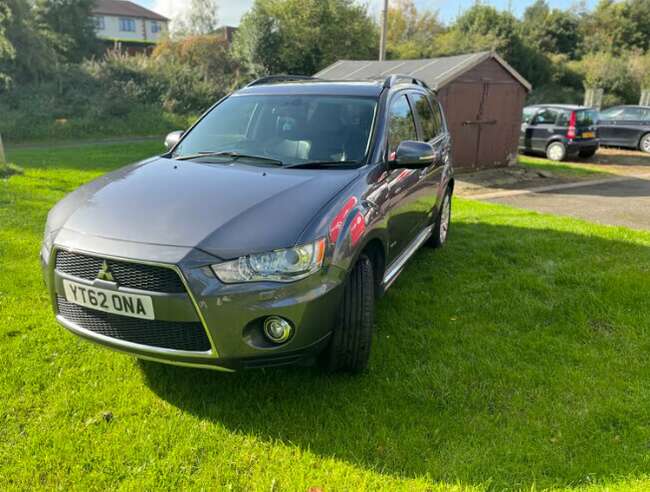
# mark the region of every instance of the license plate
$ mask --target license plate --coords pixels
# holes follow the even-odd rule
[[[595,136],[594,132],[585,132],[582,134],[582,138],[594,138]]]
[[[67,301],[81,306],[104,312],[138,318],[152,320],[154,319],[154,311],[151,297],[141,295],[129,294],[102,289],[63,280],[64,291]]]

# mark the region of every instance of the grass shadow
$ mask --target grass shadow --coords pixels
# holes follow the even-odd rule
[[[650,455],[650,367],[647,363],[650,321],[647,294],[650,290],[650,240],[622,242],[612,233],[592,235],[587,224],[576,234],[564,219],[535,217],[536,228],[526,224],[498,225],[480,221],[469,212],[464,222],[455,224],[450,244],[442,251],[421,250],[378,306],[377,325],[370,370],[360,377],[327,376],[314,369],[299,368],[222,374],[140,362],[147,384],[157,395],[178,408],[242,434],[253,435],[267,442],[281,441],[312,452],[400,476],[419,476],[434,481],[518,488],[578,485],[643,473]]]

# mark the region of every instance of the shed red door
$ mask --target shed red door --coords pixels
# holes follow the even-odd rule
[[[484,96],[477,124],[480,128],[478,137],[479,141],[478,145],[477,164],[483,167],[494,167],[508,165],[510,160],[515,157],[520,128],[520,122],[519,105],[512,103],[518,100],[520,91],[518,85],[511,83],[491,82],[485,84]]]
[[[446,88],[446,94],[444,105],[449,127],[453,140],[453,159],[456,167],[475,167],[477,163],[477,156],[479,136],[479,129],[478,125],[466,124],[477,120],[483,96],[482,85],[470,82],[455,82]]]
[[[518,135],[521,118],[520,109],[523,103],[523,92],[515,83],[487,80],[469,82],[457,81],[445,88],[444,105],[453,142],[453,150],[454,164],[460,168],[488,168],[508,165],[517,148]]]

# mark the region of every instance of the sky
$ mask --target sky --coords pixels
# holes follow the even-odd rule
[[[437,10],[442,21],[446,23],[453,22],[460,12],[474,4],[476,0],[414,0],[418,8],[422,10]],[[225,25],[238,26],[241,16],[253,5],[253,0],[218,0],[220,24]],[[166,16],[172,17],[182,11],[189,4],[189,0],[131,0]],[[535,0],[482,0],[482,4],[488,4],[504,10],[510,8],[516,16],[520,16],[527,6]],[[382,0],[360,0],[361,2],[369,4],[370,11],[377,16],[381,10]],[[552,7],[561,8],[569,8],[574,0],[547,0]],[[591,8],[596,4],[597,0],[586,0],[587,7]]]

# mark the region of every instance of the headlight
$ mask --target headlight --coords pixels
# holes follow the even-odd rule
[[[214,265],[212,269],[218,278],[225,283],[233,283],[265,281],[290,282],[305,278],[321,269],[324,257],[326,243],[324,238],[311,243],[287,249],[277,250],[267,253],[249,255],[230,261]]]

